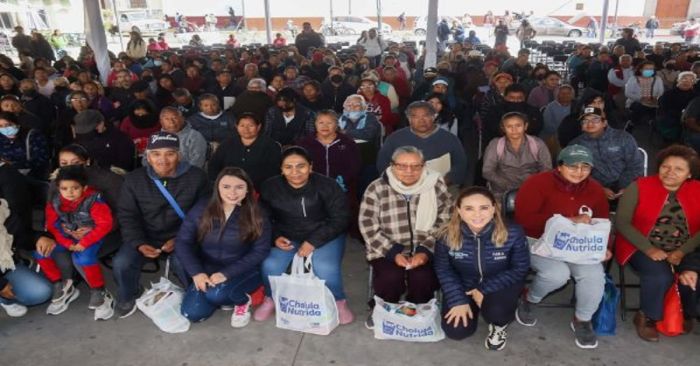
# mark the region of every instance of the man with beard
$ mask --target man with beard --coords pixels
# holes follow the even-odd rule
[[[75,142],[85,147],[92,159],[102,168],[109,169],[113,166],[129,171],[134,168],[134,155],[135,147],[133,141],[125,134],[106,121],[103,115],[98,111],[88,109],[77,114],[74,118],[74,122]]]
[[[483,125],[483,141],[485,145],[494,138],[502,136],[502,132],[500,128],[500,123],[504,114],[511,112],[519,112],[527,116],[529,121],[526,133],[529,135],[538,136],[543,126],[541,112],[536,108],[531,106],[526,103],[526,92],[519,84],[513,84],[506,88],[504,96],[504,101],[495,107],[490,108]]]

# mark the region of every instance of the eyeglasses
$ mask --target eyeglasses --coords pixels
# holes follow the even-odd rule
[[[69,100],[74,101],[87,101],[87,98],[83,98],[81,97],[79,98],[72,98]]]
[[[406,164],[392,163],[393,166],[399,171],[417,171],[421,170],[424,166],[424,164]]]

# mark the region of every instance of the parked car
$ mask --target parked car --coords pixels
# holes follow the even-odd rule
[[[537,32],[537,35],[575,37],[581,37],[586,32],[585,28],[572,25],[556,18],[548,17],[532,17],[527,19]]]
[[[162,19],[151,15],[145,11],[121,11],[119,18],[119,30],[122,32],[127,32],[136,31],[145,34],[155,34],[167,31],[170,25]]]
[[[414,34],[417,36],[425,36],[427,33],[427,16],[420,16],[415,19],[414,26]],[[460,24],[462,24],[461,20],[455,17],[449,16],[438,16],[438,24],[442,19],[446,19],[449,26],[452,27],[453,22],[455,21]],[[465,31],[467,28],[465,26]]]
[[[338,16],[333,18],[333,27],[336,34],[342,34],[359,35],[361,32],[370,30],[372,28],[377,28],[377,22],[361,16]],[[386,23],[382,23],[381,33],[392,33],[392,27]],[[324,25],[328,28],[328,27],[324,21]]]

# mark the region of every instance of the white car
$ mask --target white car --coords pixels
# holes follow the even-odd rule
[[[367,31],[373,28],[377,28],[378,22],[365,17],[359,16],[337,16],[333,18],[333,27],[336,28],[336,33],[345,34],[353,34],[360,35],[363,31]],[[381,33],[392,33],[392,27],[386,23],[382,23]]]
[[[169,24],[165,22],[162,18],[160,19],[150,15],[144,11],[126,11],[120,12],[119,21],[119,27],[121,32],[127,32],[136,31],[143,34],[155,34],[167,31]]]

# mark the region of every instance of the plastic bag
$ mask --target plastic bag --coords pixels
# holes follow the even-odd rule
[[[559,214],[554,214],[546,223],[544,234],[530,248],[531,253],[544,257],[576,264],[594,264],[602,262],[605,257],[611,226],[610,219],[592,219],[591,224],[577,224]],[[586,212],[587,207],[582,206],[579,214],[591,214],[589,208]]]
[[[678,287],[678,274],[675,274],[673,283],[666,293],[664,299],[663,319],[656,323],[656,327],[659,332],[670,337],[681,335],[683,332],[683,313],[680,295]]]
[[[605,279],[605,285],[603,297],[601,300],[598,310],[594,314],[592,320],[593,327],[597,335],[615,335],[616,325],[616,312],[620,297],[620,291],[616,286],[609,274],[606,274]]]
[[[190,321],[181,314],[181,306],[184,296],[184,290],[167,279],[169,265],[169,261],[166,265],[165,276],[160,278],[159,282],[153,283],[151,288],[136,300],[136,304],[139,309],[154,322],[159,329],[167,333],[182,333],[188,331],[190,327]]]
[[[408,302],[401,302],[397,304],[385,302],[382,298],[374,296],[375,306],[373,310],[374,332],[375,339],[384,339],[414,342],[436,342],[444,339],[445,335],[441,326],[440,311],[435,298],[427,303],[418,305]]]
[[[279,276],[269,276],[272,295],[276,309],[276,326],[279,328],[321,335],[327,335],[338,326],[339,322],[335,299],[330,291],[325,285],[325,281],[318,278],[314,275],[311,266],[311,254],[306,259],[306,264],[303,257],[295,255],[292,263],[291,274],[283,274]],[[309,269],[309,273],[304,273],[304,267]]]

